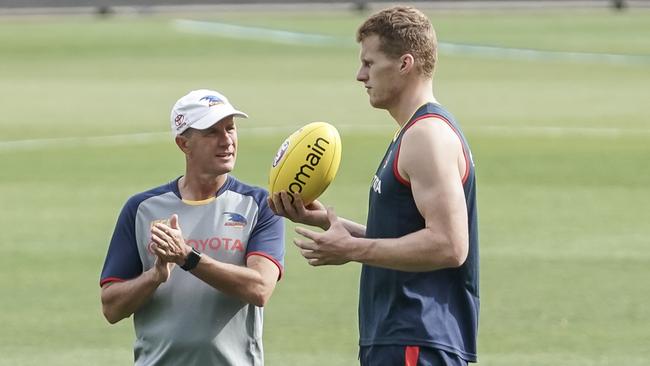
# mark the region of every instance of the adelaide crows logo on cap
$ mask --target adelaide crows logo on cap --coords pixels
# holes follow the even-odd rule
[[[227,219],[223,226],[234,227],[244,228],[247,224],[247,221],[245,217],[240,214],[231,212],[224,212],[224,216],[227,216]]]
[[[200,99],[200,101],[207,100],[208,102],[208,106],[211,107],[215,105],[222,104],[224,104],[224,101],[218,97],[213,95],[208,95]]]

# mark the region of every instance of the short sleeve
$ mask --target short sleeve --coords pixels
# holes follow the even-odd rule
[[[260,206],[259,209],[258,219],[256,224],[252,231],[248,241],[246,257],[253,255],[260,255],[274,262],[279,268],[281,278],[284,271],[284,257],[285,253],[284,238],[284,219],[274,214],[267,204],[266,196],[258,202]]]
[[[123,208],[118,218],[109,246],[100,278],[100,286],[110,282],[122,282],[139,276],[142,272],[142,263],[138,252],[135,234],[135,217],[138,204],[132,197]]]

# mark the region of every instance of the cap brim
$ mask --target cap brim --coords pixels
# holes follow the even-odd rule
[[[231,116],[235,116],[239,117],[248,118],[248,115],[245,113],[237,110],[233,108],[222,108],[218,110],[213,109],[205,116],[198,121],[187,127],[201,130],[206,129],[210,127],[219,122],[225,118]]]

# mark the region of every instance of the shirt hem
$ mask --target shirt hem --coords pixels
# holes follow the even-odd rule
[[[108,283],[115,282],[125,282],[126,280],[121,278],[115,277],[107,277],[107,278],[100,280],[100,287]]]
[[[247,254],[246,257],[247,258],[254,255],[260,256],[265,258],[269,260],[275,264],[278,268],[279,272],[277,280],[278,281],[283,277],[284,273],[284,268],[282,264],[275,258],[269,254],[264,252],[259,251],[255,251]]]
[[[460,349],[438,342],[425,340],[409,339],[384,339],[366,340],[360,339],[359,346],[388,345],[415,346],[421,346],[434,348],[457,355],[468,362],[477,362],[477,354],[464,351]]]

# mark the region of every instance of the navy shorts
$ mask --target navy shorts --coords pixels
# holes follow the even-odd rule
[[[467,362],[457,355],[433,348],[416,346],[388,345],[382,346],[361,346],[359,352],[360,366],[467,366]]]

